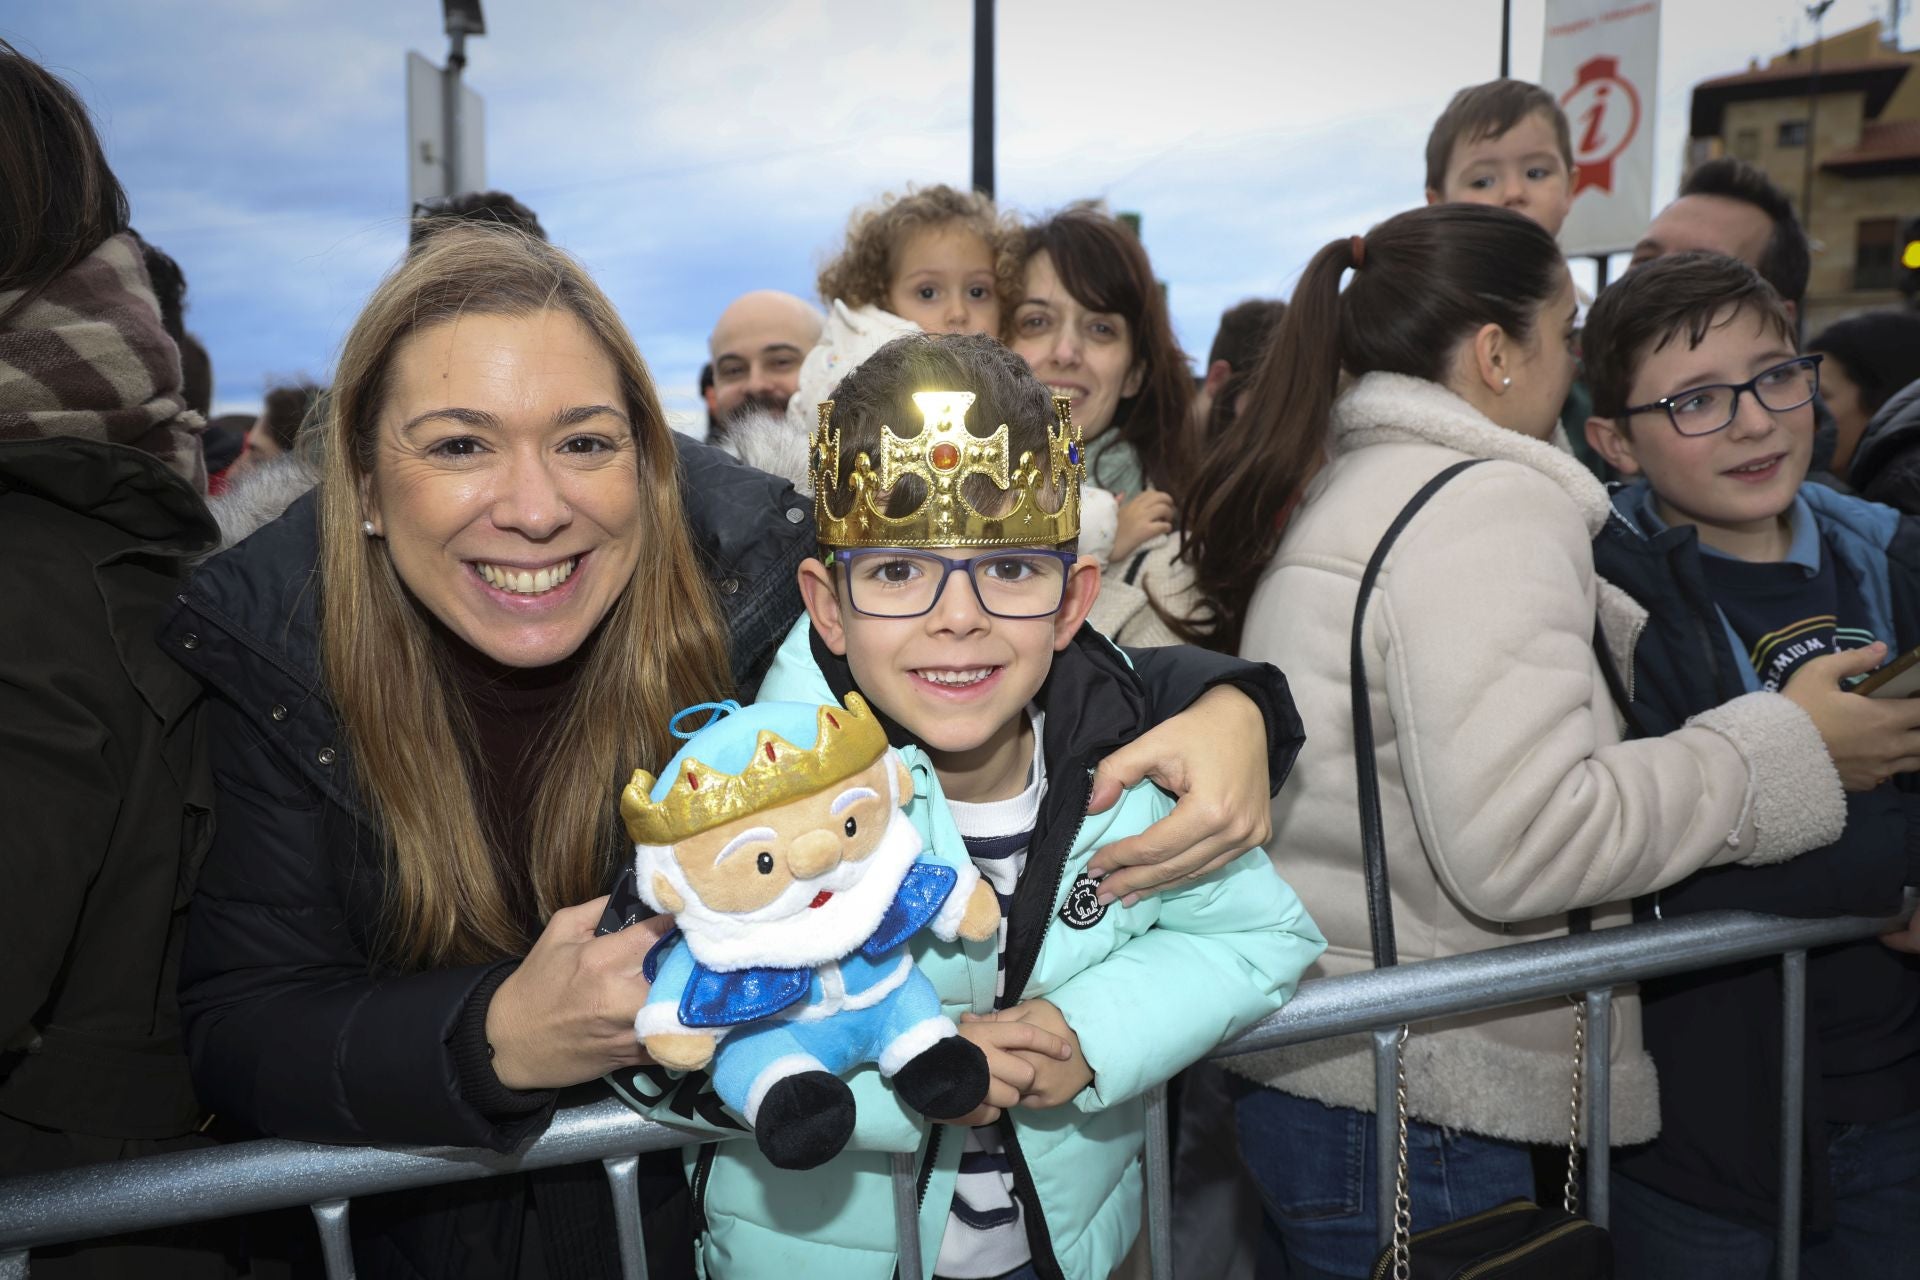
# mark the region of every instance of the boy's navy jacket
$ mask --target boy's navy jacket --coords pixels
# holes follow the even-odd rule
[[[1643,984],[1644,1033],[1659,1070],[1662,1131],[1657,1141],[1618,1157],[1616,1168],[1651,1187],[1712,1212],[1767,1227],[1778,1220],[1778,1114],[1781,1074],[1779,965],[1769,958]],[[1885,1119],[1920,1107],[1920,963],[1870,939],[1815,954],[1809,966],[1806,1137],[1806,1224],[1816,1230],[1832,1218],[1825,1143],[1831,1124]],[[1697,714],[1757,688],[1757,677],[1717,608],[1708,581],[1710,564],[1691,525],[1646,534],[1631,517],[1644,497],[1644,483],[1614,491],[1614,514],[1593,544],[1596,569],[1649,611],[1618,687],[1631,736],[1664,736]],[[1738,908],[1798,917],[1889,914],[1913,877],[1909,830],[1920,831],[1920,808],[1913,793],[1887,786],[1849,795],[1846,830],[1836,843],[1777,865],[1711,868],[1638,903],[1644,917]],[[1851,579],[1871,615],[1863,622],[1896,653],[1920,644],[1920,520],[1808,483],[1800,491],[1838,571]],[[1619,646],[1601,644],[1603,663]]]

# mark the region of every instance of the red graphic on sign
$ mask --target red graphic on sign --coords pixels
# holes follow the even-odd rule
[[[1642,120],[1640,97],[1633,84],[1619,75],[1618,57],[1598,56],[1580,66],[1574,86],[1560,100],[1572,129],[1575,156],[1574,197],[1589,187],[1611,193],[1614,161],[1624,152],[1636,135]]]

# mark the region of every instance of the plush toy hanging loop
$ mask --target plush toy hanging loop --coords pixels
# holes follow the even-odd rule
[[[743,708],[739,702],[730,699],[696,704],[680,710],[669,722],[669,731],[677,740],[690,740],[703,730],[712,726],[725,716],[741,712]],[[681,724],[684,719],[704,711],[711,711],[715,713],[696,729],[683,731]]]

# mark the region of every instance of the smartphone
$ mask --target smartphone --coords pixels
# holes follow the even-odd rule
[[[1905,698],[1920,695],[1920,647],[1905,653],[1881,668],[1868,675],[1853,687],[1851,691],[1875,698]]]

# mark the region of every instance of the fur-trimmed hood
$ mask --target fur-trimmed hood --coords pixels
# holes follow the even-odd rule
[[[1605,488],[1565,447],[1498,426],[1450,390],[1429,381],[1393,373],[1375,372],[1364,375],[1335,403],[1330,422],[1330,450],[1336,455],[1373,444],[1397,440],[1426,441],[1475,457],[1520,463],[1552,479],[1575,503],[1587,525],[1589,537],[1598,533],[1607,521],[1611,507]]]

